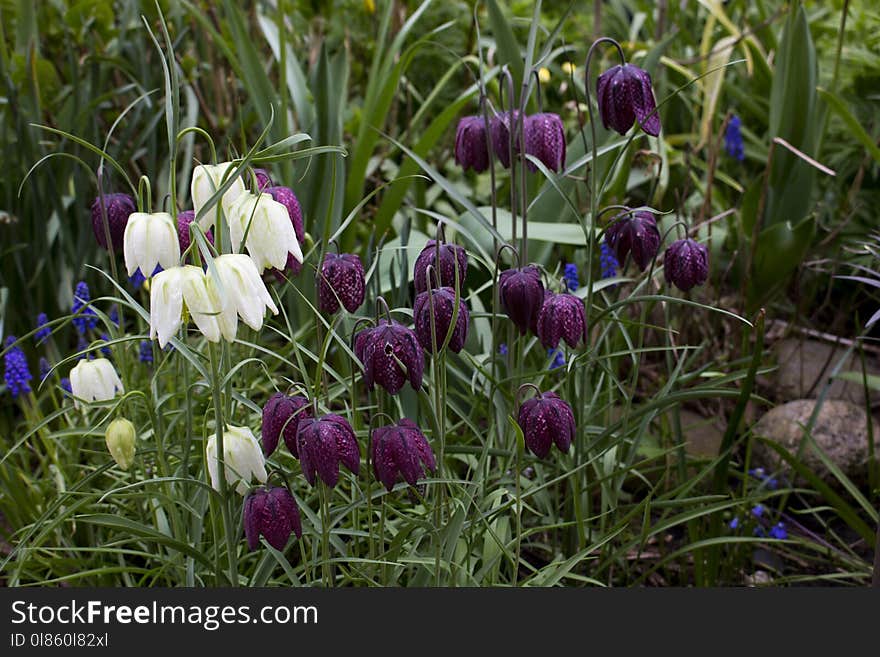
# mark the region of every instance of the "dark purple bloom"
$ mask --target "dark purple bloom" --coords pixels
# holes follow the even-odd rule
[[[262,409],[262,444],[264,455],[269,456],[274,452],[282,434],[285,443],[293,456],[298,458],[297,441],[297,431],[302,418],[313,417],[312,409],[307,398],[301,395],[289,396],[281,392],[273,394]]]
[[[46,341],[51,334],[52,330],[48,325],[48,319],[46,313],[40,313],[37,317],[36,324],[37,330],[34,335],[34,339],[38,345]]]
[[[262,192],[268,192],[267,188],[274,186],[274,183],[268,171],[262,168],[254,168],[254,175],[256,179],[257,191]]]
[[[186,210],[177,214],[177,229],[179,242],[181,253],[190,247],[191,241],[190,225],[195,219],[195,212],[192,210]],[[212,231],[208,230],[205,236],[212,245],[214,243]],[[135,273],[136,277],[140,272],[139,268]]]
[[[597,92],[599,112],[605,128],[613,129],[622,135],[626,134],[636,120],[641,124],[643,130],[649,135],[658,136],[661,128],[661,124],[654,97],[650,75],[642,69],[631,64],[615,66],[601,74],[597,80]]]
[[[449,286],[423,292],[417,296],[414,305],[414,322],[415,332],[419,342],[424,349],[430,353],[436,353],[434,342],[432,338],[432,303],[434,320],[433,324],[437,347],[442,346],[450,327],[455,308],[455,290]],[[464,301],[460,296],[458,314],[454,328],[447,347],[455,353],[460,352],[466,340],[469,326],[469,311]]]
[[[357,474],[359,470],[360,454],[354,431],[346,420],[339,415],[328,414],[319,418],[305,417],[300,420],[297,435],[297,443],[299,456],[303,473],[309,483],[315,485],[316,474],[330,487],[336,486],[339,476],[339,462],[345,465],[352,473]]]
[[[510,134],[511,118],[515,130],[523,126],[519,126],[519,112],[514,110],[511,117],[511,112],[501,112],[490,119],[490,133],[492,141],[492,146],[494,153],[498,158],[504,168],[509,168],[511,151]],[[514,158],[518,155],[520,151],[519,133],[514,136],[513,151]]]
[[[87,329],[92,329],[96,326],[98,319],[97,315],[93,309],[88,305],[90,298],[89,288],[84,281],[80,281],[76,286],[74,293],[74,300],[72,306],[72,312],[75,316],[71,320],[80,334],[84,334]]]
[[[261,187],[262,191],[271,195],[273,199],[286,207],[290,220],[293,225],[296,237],[301,246],[304,242],[305,236],[304,226],[301,207],[297,198],[292,189],[282,186],[275,186],[271,184],[265,188]],[[290,271],[293,276],[298,275],[302,269],[302,264],[294,258],[292,254],[288,253],[287,261],[285,266],[285,270]],[[282,273],[276,272],[276,278],[283,278]]]
[[[21,393],[29,393],[31,389],[29,382],[32,378],[25,355],[20,346],[15,345],[16,341],[16,336],[9,335],[4,343],[7,350],[4,356],[4,378],[7,389],[15,400]]]
[[[518,423],[523,432],[527,448],[540,458],[545,458],[554,442],[560,451],[567,453],[574,438],[576,430],[573,412],[570,406],[554,392],[544,392],[532,397],[521,405],[518,416]]]
[[[467,116],[461,118],[457,126],[455,148],[455,160],[464,170],[471,168],[478,172],[483,172],[489,168],[489,157],[486,130],[483,116]]]
[[[416,295],[420,294],[429,288],[437,288],[437,276],[439,275],[441,287],[446,286],[455,288],[456,284],[456,267],[458,275],[458,288],[462,291],[467,269],[467,255],[463,247],[457,245],[441,242],[438,249],[436,240],[429,240],[417,258],[414,267],[413,276]],[[432,270],[430,277],[428,271],[429,265]],[[438,250],[439,252],[439,265],[437,264]]]
[[[525,141],[526,153],[535,157],[539,160],[551,171],[558,172],[564,168],[566,153],[566,143],[563,125],[559,115],[551,113],[538,113],[525,118]],[[538,168],[530,162],[526,163],[531,172]]]
[[[623,263],[630,252],[638,268],[644,271],[658,252],[660,244],[660,235],[654,215],[647,211],[627,211],[616,216],[605,232],[605,238],[610,247],[614,251],[618,262]]]
[[[502,307],[518,329],[522,335],[529,329],[537,333],[537,321],[544,299],[544,288],[538,268],[532,264],[518,269],[513,268],[501,272],[499,280],[499,297]]]
[[[385,486],[388,491],[392,489],[401,476],[410,486],[415,486],[419,478],[425,476],[425,469],[432,472],[436,469],[435,457],[429,443],[416,424],[411,420],[404,418],[398,424],[376,428],[372,433],[372,457],[375,475]]]
[[[258,488],[250,494],[244,502],[243,515],[244,528],[249,549],[254,551],[259,545],[259,538],[261,534],[271,546],[281,552],[286,546],[291,533],[295,533],[298,538],[302,537],[301,521],[297,505],[289,490],[284,487],[271,486]]]
[[[421,386],[424,368],[424,355],[416,334],[410,329],[395,321],[380,320],[378,326],[360,331],[355,338],[355,354],[364,366],[364,382],[371,390],[376,382],[392,394],[399,392],[408,379],[414,389],[419,390]],[[400,363],[406,367],[405,372]]]
[[[561,338],[571,347],[576,348],[581,341],[586,342],[587,336],[586,315],[583,301],[575,295],[568,293],[555,294],[551,292],[546,295],[537,319],[537,334],[544,348],[556,349]]]
[[[671,283],[686,293],[693,287],[705,283],[708,277],[708,252],[706,247],[692,239],[686,238],[675,242],[666,249],[664,260],[665,275],[667,283]]]
[[[130,215],[137,210],[134,198],[128,194],[122,193],[112,193],[103,195],[103,200],[113,250],[119,251],[123,250],[124,233]],[[99,245],[103,248],[109,250],[106,237],[101,206],[101,197],[96,197],[91,207],[91,218],[94,235]]]
[[[339,310],[340,302],[350,312],[355,312],[364,301],[365,293],[365,276],[363,266],[358,256],[353,254],[339,254],[328,252],[325,256],[318,279],[318,287],[319,307],[321,311],[332,314]]]

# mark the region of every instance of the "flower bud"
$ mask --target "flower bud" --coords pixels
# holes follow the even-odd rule
[[[195,213],[192,209],[178,213],[177,218],[177,223],[178,239],[181,253],[185,252],[190,247],[191,241],[190,225],[195,219]],[[205,236],[212,245],[214,242],[212,231],[208,230]]]
[[[268,171],[262,168],[254,168],[254,175],[256,179],[257,191],[259,192],[268,191],[267,188],[272,187],[274,183]]]
[[[675,242],[666,249],[664,260],[664,266],[666,281],[673,284],[685,293],[695,286],[705,283],[708,277],[708,252],[706,246],[692,239],[688,238]]]
[[[340,302],[350,312],[355,312],[364,301],[365,293],[365,274],[360,258],[353,254],[328,252],[325,255],[317,281],[319,308],[322,312],[332,314],[339,310]]]
[[[631,64],[616,65],[597,78],[597,98],[599,111],[604,127],[613,129],[622,135],[626,134],[636,120],[644,131],[649,135],[658,136],[661,128],[660,115],[655,111],[656,107],[650,75],[642,69]]]
[[[138,210],[134,199],[131,195],[124,193],[110,193],[103,196],[103,203],[106,214],[111,241],[114,250],[118,251],[122,250],[125,231],[130,215]],[[99,245],[103,248],[109,250],[107,241],[101,204],[101,198],[99,195],[94,201],[91,207],[91,218],[94,235]]]
[[[105,434],[105,439],[108,450],[113,459],[122,470],[128,470],[133,463],[136,449],[136,431],[134,425],[128,420],[124,418],[117,418],[110,423],[107,428]]]

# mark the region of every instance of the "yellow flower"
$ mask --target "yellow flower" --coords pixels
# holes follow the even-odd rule
[[[576,72],[576,67],[572,62],[567,61],[562,64],[561,68],[566,75],[572,75]]]
[[[540,82],[545,83],[549,82],[551,77],[550,71],[545,67],[541,67],[538,72],[538,75]]]
[[[364,10],[371,14],[375,13],[376,7],[374,0],[364,0]]]

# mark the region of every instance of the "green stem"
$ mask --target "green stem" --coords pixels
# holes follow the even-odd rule
[[[227,562],[229,574],[230,586],[236,587],[238,583],[238,576],[236,539],[233,529],[231,507],[232,501],[229,495],[227,480],[223,436],[223,410],[221,384],[217,354],[213,343],[209,343],[209,349],[212,377],[212,388],[215,419],[215,431],[217,446],[218,475],[221,501],[221,506],[227,549]]]

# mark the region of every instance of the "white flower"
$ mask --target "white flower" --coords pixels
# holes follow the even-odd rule
[[[154,277],[150,289],[150,339],[158,338],[160,347],[164,347],[181,327],[184,305],[191,315],[196,325],[205,337],[212,342],[219,342],[221,333],[231,341],[235,337],[235,323],[230,328],[228,320],[222,323],[222,307],[216,285],[211,284],[209,277],[199,267],[187,265],[174,267],[161,272]]]
[[[255,330],[260,330],[267,306],[275,315],[278,310],[261,278],[256,266],[251,258],[244,254],[223,254],[214,259],[214,267],[220,279],[221,288],[219,292],[223,305],[222,315],[219,319],[222,330],[224,323],[237,327],[236,313],[249,326]],[[230,341],[234,339],[235,327],[230,338],[225,331],[223,336]]]
[[[194,168],[191,183],[191,193],[193,205],[196,216],[207,203],[210,198],[224,184],[224,177],[230,169],[234,170],[235,166],[232,162],[225,162],[217,165],[199,165]],[[244,182],[239,175],[232,184],[222,196],[220,205],[225,213],[229,216],[229,207],[245,190]],[[206,231],[215,223],[217,213],[215,208],[205,214],[199,221],[199,225]]]
[[[230,206],[228,214],[231,241],[233,250],[238,251],[247,229],[247,237],[245,243],[247,250],[259,270],[273,267],[283,270],[287,262],[289,252],[299,263],[303,262],[303,255],[289,213],[284,205],[274,200],[268,193],[256,194],[245,192]]]
[[[104,358],[98,358],[93,360],[82,359],[71,371],[69,377],[75,407],[79,409],[79,402],[106,401],[114,398],[117,393],[124,393],[123,385],[118,375],[110,361]]]
[[[235,491],[244,496],[253,477],[261,483],[267,482],[267,473],[265,469],[265,461],[261,447],[249,428],[243,427],[227,426],[227,430],[223,434],[223,456],[225,475],[227,484],[236,486]],[[219,471],[220,467],[217,456],[217,441],[216,433],[209,438],[206,446],[207,466],[209,473],[212,487],[219,491],[220,487]]]
[[[180,259],[180,249],[176,223],[170,214],[164,212],[152,213],[135,212],[130,215],[124,234],[124,254],[127,271],[129,276],[133,275],[138,268],[145,277],[150,277],[158,264],[166,269],[177,265]]]

